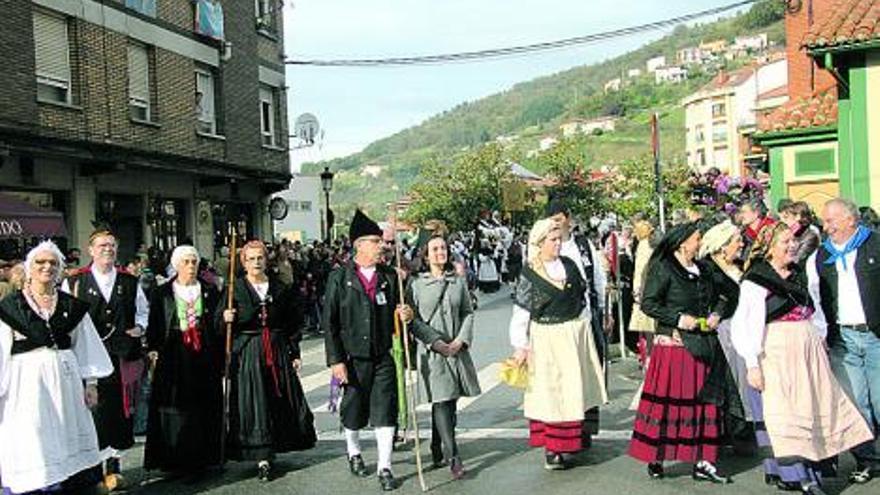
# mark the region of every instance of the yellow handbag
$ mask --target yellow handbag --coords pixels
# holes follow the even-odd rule
[[[513,358],[508,358],[500,364],[499,377],[500,381],[514,388],[522,389],[526,389],[528,385],[528,366],[526,361],[518,365]]]

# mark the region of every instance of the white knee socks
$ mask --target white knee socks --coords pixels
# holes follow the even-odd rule
[[[378,455],[377,466],[377,473],[380,473],[383,469],[387,469],[391,470],[391,465],[395,428],[393,427],[379,427],[375,428],[375,433],[377,444]]]
[[[361,448],[360,443],[359,430],[351,430],[346,428],[344,429],[347,447],[348,455],[349,458],[361,454]]]

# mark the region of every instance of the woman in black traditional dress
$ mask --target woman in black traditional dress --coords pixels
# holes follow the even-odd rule
[[[221,370],[223,343],[214,326],[214,311],[218,303],[218,294],[213,285],[199,281],[197,277],[199,254],[193,246],[178,246],[172,254],[171,262],[177,273],[175,278],[156,289],[150,305],[150,316],[147,334],[148,354],[154,366],[154,371],[144,459],[144,468],[189,474],[220,462],[220,449],[222,414]]]
[[[233,323],[233,341],[230,367],[231,381],[229,431],[227,437],[229,459],[257,461],[259,480],[269,481],[272,460],[275,454],[312,448],[316,441],[313,416],[306,401],[298,375],[301,364],[299,344],[301,338],[302,306],[295,298],[293,290],[266,275],[267,253],[265,245],[259,241],[251,241],[240,250],[240,259],[247,276],[235,282],[233,310],[218,311],[218,324],[221,329],[228,323]],[[225,293],[220,303],[225,305]]]

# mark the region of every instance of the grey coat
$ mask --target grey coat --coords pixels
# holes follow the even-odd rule
[[[426,398],[428,402],[439,402],[481,394],[476,370],[469,352],[472,346],[474,315],[465,280],[453,274],[448,274],[442,279],[435,278],[429,273],[423,273],[414,277],[410,285],[409,296],[416,314],[413,326],[413,335],[425,345],[419,352],[419,359],[422,377],[425,385]],[[448,343],[457,338],[466,345],[457,355],[448,358],[432,350],[431,345],[439,339]],[[435,311],[445,283],[447,285],[441,306]]]

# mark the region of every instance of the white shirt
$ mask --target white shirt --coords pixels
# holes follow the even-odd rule
[[[357,269],[365,279],[369,282],[374,278],[376,271],[376,267],[374,266],[368,267],[364,267],[358,266]]]
[[[842,325],[859,325],[867,322],[862,302],[856,275],[855,265],[857,257],[857,249],[843,256],[846,262],[846,269],[844,269],[842,260],[838,259],[835,264],[837,275],[837,324]],[[819,290],[819,277],[816,265],[817,250],[810,257],[807,262],[807,274],[811,295],[818,304],[821,300]],[[833,244],[836,249],[843,250],[843,245]]]
[[[268,294],[269,286],[269,282],[264,282],[260,283],[253,283],[251,284],[261,301],[265,300]]]
[[[585,273],[586,268],[584,259],[578,246],[573,237],[569,237],[569,239],[562,242],[560,256],[564,256],[572,260],[578,268],[583,279],[587,280]],[[585,293],[585,301],[586,305],[584,311],[584,315],[591,315],[591,310],[589,292],[589,287],[587,287]],[[599,300],[604,300],[604,285],[600,294]],[[595,279],[596,271],[595,267],[593,268],[594,278],[594,282],[598,281]],[[600,265],[598,262],[593,265]],[[600,309],[602,304],[600,301]],[[597,291],[599,288],[597,284]],[[602,271],[600,267],[599,271]],[[603,279],[604,281],[604,272]]]

